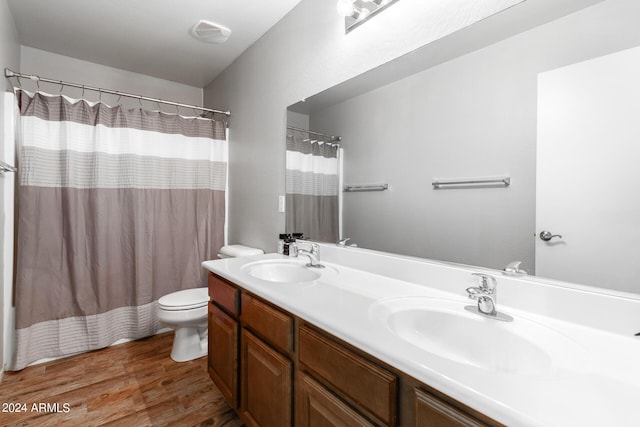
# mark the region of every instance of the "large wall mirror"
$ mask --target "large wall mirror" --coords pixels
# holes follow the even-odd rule
[[[537,276],[633,294],[640,294],[640,173],[640,129],[640,25],[640,1],[620,0],[551,2],[529,0],[344,83],[288,107],[288,190],[292,166],[289,155],[298,140],[315,139],[292,129],[301,128],[327,135],[339,135],[314,154],[318,157],[313,187],[322,188],[322,201],[299,203],[295,217],[308,216],[318,229],[314,230],[292,220],[291,205],[287,206],[287,228],[326,242],[348,237],[360,247],[420,257],[499,269],[514,261],[523,261],[519,268]],[[319,210],[337,212],[337,220],[328,221]],[[346,186],[364,186],[376,191],[344,191]],[[433,186],[435,181],[455,181],[452,186]],[[454,183],[458,181],[482,181],[496,178],[496,182]]]

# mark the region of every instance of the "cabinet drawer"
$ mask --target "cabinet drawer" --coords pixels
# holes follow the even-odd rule
[[[245,326],[249,328],[278,349],[286,353],[291,353],[293,350],[293,318],[277,309],[247,294],[243,293],[241,297],[242,312],[241,319]]]
[[[240,292],[237,287],[227,282],[223,279],[211,273],[210,272],[208,279],[209,296],[213,302],[214,301],[229,313],[237,317],[239,314],[239,296]]]
[[[320,384],[307,375],[301,374],[298,378],[298,383],[296,387],[297,393],[297,402],[298,408],[296,426],[301,427],[326,426],[340,426],[375,427],[369,421]]]
[[[433,395],[418,389],[414,389],[415,409],[415,427],[434,425],[445,427],[481,427],[498,426],[498,423],[490,424],[480,420]]]
[[[367,411],[384,425],[395,425],[397,410],[396,398],[397,390],[397,380],[396,376],[382,368],[312,330],[302,326],[299,330],[299,342],[298,346],[299,362],[350,399],[361,408]]]

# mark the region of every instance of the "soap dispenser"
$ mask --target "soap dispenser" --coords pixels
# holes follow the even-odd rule
[[[297,249],[296,240],[293,236],[289,235],[288,234],[284,242],[283,251],[283,255],[292,256],[294,257],[297,256]]]
[[[280,254],[284,254],[284,250],[285,240],[288,238],[288,234],[279,234],[278,246],[277,253]]]

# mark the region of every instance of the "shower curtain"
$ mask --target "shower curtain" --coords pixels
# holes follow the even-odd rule
[[[182,289],[206,286],[206,275],[200,265],[203,260],[212,259],[224,242],[225,198],[228,153],[225,122],[135,109],[131,110],[57,96],[18,91],[20,118],[18,143],[17,236],[15,292],[16,314],[16,351],[10,369],[19,370],[32,361],[105,347],[122,338],[137,338],[151,335],[161,328],[156,317],[157,300],[163,295]]]
[[[339,152],[339,146],[334,144],[312,141],[294,131],[293,135],[288,135],[286,149],[286,229],[287,233],[300,232],[304,233],[304,237],[314,240],[329,242],[336,242],[339,237],[339,164],[338,160]]]

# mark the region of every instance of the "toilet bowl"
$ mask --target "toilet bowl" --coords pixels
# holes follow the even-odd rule
[[[177,362],[184,362],[204,356],[208,353],[208,337],[207,320],[209,296],[207,287],[177,291],[162,297],[158,300],[158,318],[161,323],[175,330],[173,345],[170,358]],[[231,258],[261,254],[265,252],[259,249],[242,245],[228,245],[220,248],[219,258]]]
[[[171,358],[178,363],[196,359],[207,354],[208,346],[207,321],[208,288],[204,287],[178,291],[161,297],[158,301],[158,318],[161,323],[175,330],[173,345],[171,353]]]

